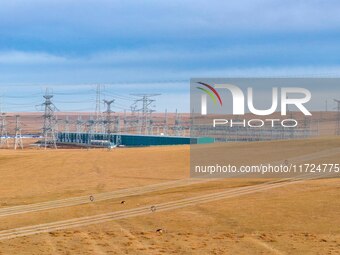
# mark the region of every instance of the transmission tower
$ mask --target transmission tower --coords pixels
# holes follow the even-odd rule
[[[155,100],[150,98],[152,97],[160,95],[161,94],[132,94],[130,95],[141,97],[140,99],[136,99],[134,104],[137,105],[141,103],[141,108],[135,110],[142,113],[139,119],[140,121],[141,133],[144,129],[144,133],[147,134],[150,132],[151,120],[151,116],[152,112],[154,112],[153,108],[156,106],[152,105],[155,101]]]
[[[91,115],[90,118],[87,122],[86,124],[87,124],[88,141],[88,144],[90,144],[94,137],[94,133],[95,125],[96,124],[95,119],[94,121]]]
[[[95,132],[98,133],[103,131],[102,128],[103,121],[102,117],[101,108],[101,85],[97,85],[96,92],[96,99],[95,116]]]
[[[175,121],[175,127],[174,125],[175,136],[180,136],[182,131],[182,126],[180,116],[178,113],[177,109],[176,108]]]
[[[168,118],[167,109],[165,109],[164,120],[163,133],[164,135],[168,135]]]
[[[70,142],[70,127],[69,127],[70,125],[69,116],[66,116],[64,121],[64,125],[65,139],[66,142]]]
[[[121,119],[119,115],[116,117],[114,129],[115,133],[121,133]]]
[[[44,112],[43,119],[44,117],[43,135],[44,139],[43,141],[43,145],[45,149],[49,146],[54,147],[52,148],[57,148],[56,141],[56,130],[57,120],[55,115],[55,111],[58,110],[52,102],[53,95],[50,93],[48,89],[46,89],[46,92],[44,96],[45,101],[42,105],[44,106]]]
[[[130,122],[131,130],[132,134],[134,132],[138,134],[141,134],[141,130],[139,116],[139,111],[137,109],[137,105],[135,101],[130,107],[131,109],[131,118]]]
[[[340,135],[340,100],[334,99],[335,103],[336,101],[337,107],[336,106],[337,113],[337,118],[336,131],[336,135]]]
[[[194,135],[195,130],[194,132],[195,121],[194,123],[195,115],[195,110],[196,109],[192,108],[190,116],[189,132],[189,136],[194,136]]]
[[[1,134],[0,141],[0,147],[4,147],[8,148],[8,142],[7,125],[6,114],[1,112],[0,119],[0,130]]]
[[[105,130],[106,134],[110,137],[110,133],[111,134],[113,130],[112,127],[113,119],[113,115],[114,111],[112,111],[111,106],[114,102],[116,100],[112,99],[114,100],[103,100],[105,105],[106,105],[106,111],[104,113],[106,114],[105,119],[105,125],[106,129]]]
[[[83,129],[84,121],[83,121],[81,116],[78,116],[76,123],[75,121],[76,127],[76,142],[78,143],[82,143],[82,141],[81,132],[82,134],[84,130]]]
[[[8,141],[7,126],[6,115],[3,111],[2,104],[2,98],[0,98],[0,136],[0,146],[1,148],[5,146],[7,149],[8,147]]]
[[[22,150],[23,148],[23,144],[21,132],[20,115],[16,115],[15,118],[16,118],[15,123],[15,129],[14,146],[14,150],[16,150],[19,146]]]
[[[124,133],[127,133],[128,127],[128,123],[126,113],[126,108],[124,111],[123,119],[124,129]]]

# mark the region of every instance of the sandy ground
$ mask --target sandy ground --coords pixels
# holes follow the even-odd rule
[[[260,192],[198,204],[162,212],[158,212],[86,226],[10,239],[0,241],[0,254],[340,254],[340,179],[327,179],[307,181]],[[80,196],[87,196],[129,188],[181,180],[189,177],[189,146],[173,146],[171,147],[125,148],[109,151],[100,149],[90,150],[43,150],[33,149],[20,151],[0,150],[0,209],[21,205]],[[258,185],[269,180],[263,179],[223,179],[171,188],[134,195],[125,195],[118,198],[66,207],[1,217],[0,230],[10,229],[130,209],[230,190],[240,187]],[[272,160],[284,160],[288,158],[340,147],[340,138],[330,137],[319,139],[251,143],[215,144],[216,148],[230,150],[230,160],[234,162],[246,162],[244,155],[256,162]],[[340,154],[312,161],[339,163]],[[160,234],[156,229],[163,229]]]

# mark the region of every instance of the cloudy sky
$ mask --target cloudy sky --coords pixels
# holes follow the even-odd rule
[[[188,110],[186,96],[190,77],[289,76],[340,76],[340,2],[335,0],[322,1],[314,0],[247,0],[229,1],[173,0],[169,1],[149,0],[138,1],[122,0],[14,0],[8,1],[0,0],[0,93],[5,97],[21,92],[27,95],[38,95],[46,85],[53,86],[54,91],[70,89],[70,85],[78,85],[79,90],[84,88],[82,84],[113,84],[108,90],[111,94],[119,87],[119,93],[128,94],[132,92],[160,92],[170,95],[159,102],[161,111],[177,97],[178,108],[184,111]]]

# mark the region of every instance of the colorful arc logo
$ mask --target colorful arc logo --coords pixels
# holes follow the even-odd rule
[[[198,89],[206,93],[211,98],[215,105],[217,104],[217,102],[216,97],[218,100],[220,105],[222,106],[222,102],[221,98],[219,94],[211,85],[201,82],[197,82],[197,83],[206,87],[206,88],[199,87],[195,87]],[[209,89],[206,89],[207,87]]]

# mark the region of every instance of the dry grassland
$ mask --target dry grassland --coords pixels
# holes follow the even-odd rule
[[[340,254],[340,179],[327,179],[306,181],[260,192],[198,204],[162,212],[158,212],[81,227],[21,237],[0,241],[0,254],[175,254]],[[166,183],[189,178],[189,146],[172,146],[170,147],[124,148],[109,151],[100,149],[88,150],[39,150],[31,149],[20,151],[0,150],[0,209],[15,206],[79,196],[88,196],[111,191],[160,183]],[[1,217],[0,230],[9,229],[129,209],[230,190],[240,187],[256,185],[268,181],[264,179],[239,179],[216,180],[187,185],[106,200],[67,207]],[[208,145],[218,150],[228,150],[230,161],[236,164],[242,163],[283,160],[324,150],[340,148],[340,139],[332,137],[307,140],[220,144]],[[310,160],[314,162],[328,162],[339,163],[340,154]],[[161,233],[156,229],[162,229]]]

